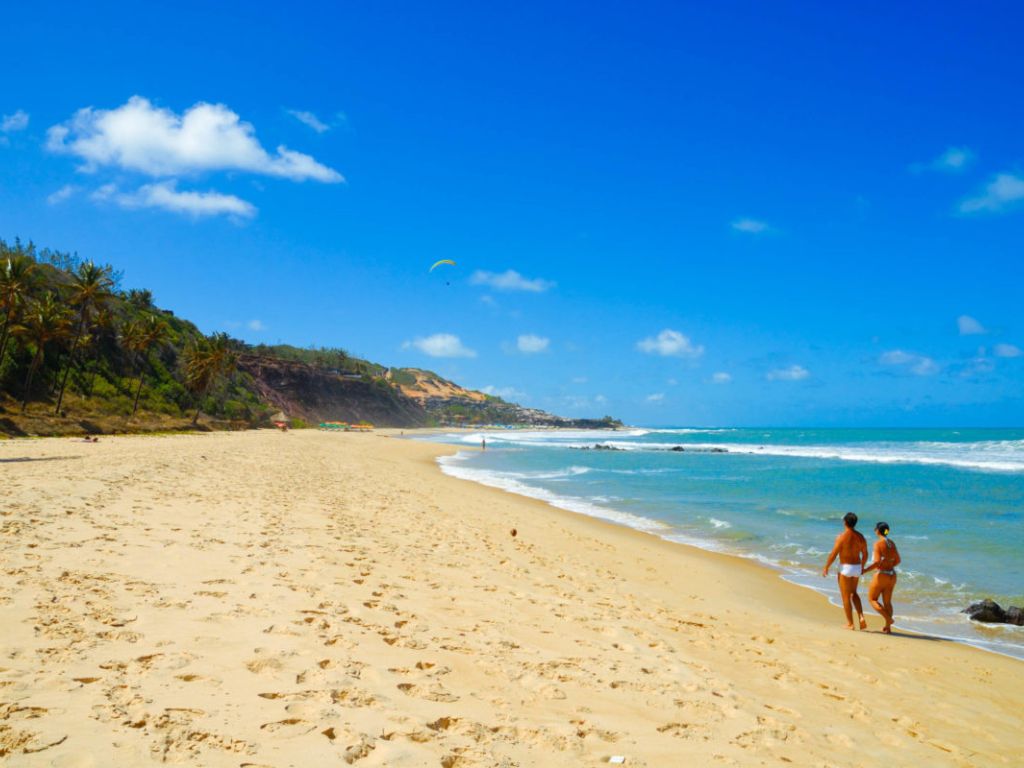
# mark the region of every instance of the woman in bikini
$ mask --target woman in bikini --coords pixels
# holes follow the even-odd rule
[[[891,633],[893,618],[892,596],[897,580],[896,567],[902,561],[896,546],[888,537],[889,527],[886,522],[880,522],[874,527],[878,538],[873,549],[874,561],[864,569],[865,573],[875,569],[876,572],[869,587],[868,597],[875,610],[887,621],[881,632]]]

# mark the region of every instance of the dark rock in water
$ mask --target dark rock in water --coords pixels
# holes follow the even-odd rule
[[[1024,609],[1019,607],[1011,606],[1006,609],[1005,623],[1012,624],[1019,626],[1024,626]]]
[[[993,601],[987,599],[977,603],[973,604],[963,611],[968,614],[970,619],[985,623],[1006,623],[1007,613],[1003,608]]]
[[[608,451],[620,451],[625,450],[611,445],[605,444],[596,444],[593,446],[593,450]]]
[[[708,448],[695,448],[693,447],[687,448],[683,446],[675,446],[666,450],[673,452],[686,452],[688,451],[694,453],[728,453],[726,449],[714,447]]]

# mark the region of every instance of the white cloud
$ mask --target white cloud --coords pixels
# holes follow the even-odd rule
[[[961,213],[998,212],[1024,200],[1024,178],[1008,173],[1001,173],[996,175],[986,187],[983,193],[975,197],[969,198],[960,203],[959,209]]]
[[[112,110],[80,109],[70,120],[49,129],[47,147],[52,151],[74,155],[86,161],[83,170],[92,171],[101,166],[111,166],[159,177],[219,170],[245,171],[299,181],[309,179],[331,183],[345,180],[338,172],[318,162],[310,156],[278,145],[275,155],[270,155],[256,139],[254,128],[223,104],[197,103],[179,116],[170,110],[154,106],[145,98],[134,96],[125,104]]]
[[[20,109],[12,114],[0,116],[0,132],[7,133],[24,130],[29,125],[29,114]]]
[[[672,356],[692,358],[700,357],[704,352],[704,347],[700,345],[694,345],[688,337],[677,331],[670,329],[665,329],[655,337],[648,337],[637,342],[637,349],[649,354],[657,354],[663,356]]]
[[[929,376],[938,372],[939,367],[934,360],[928,357],[897,349],[883,353],[879,358],[879,362],[884,365],[901,367],[905,367],[912,373],[919,376]]]
[[[767,231],[769,227],[766,222],[749,218],[741,218],[733,221],[730,226],[734,230],[751,234],[759,234]]]
[[[109,200],[115,196],[118,190],[116,185],[112,183],[108,183],[103,185],[90,194],[90,199],[96,202],[104,202]]]
[[[520,352],[528,354],[544,352],[548,349],[550,340],[548,338],[530,334],[517,336],[517,348]]]
[[[113,199],[118,193],[118,184],[104,184],[101,186],[97,187],[89,197],[89,200],[95,203],[104,203]]]
[[[156,208],[197,217],[202,217],[226,214],[250,219],[256,215],[257,209],[250,203],[235,196],[211,191],[201,192],[176,190],[176,181],[171,180],[145,185],[130,193],[119,193],[115,185],[109,184],[101,187],[90,197],[97,201],[112,200],[122,207],[130,209],[141,208]]]
[[[584,376],[577,376],[572,379],[572,383],[577,384],[584,384],[588,382],[588,377]]]
[[[485,394],[501,398],[505,400],[522,399],[527,397],[526,393],[511,387],[496,387],[491,384],[479,390]]]
[[[286,112],[300,122],[306,125],[318,133],[323,133],[329,130],[330,126],[324,123],[313,113],[309,111],[297,110],[290,109]]]
[[[495,273],[478,270],[470,277],[470,283],[474,285],[485,285],[497,290],[510,291],[543,292],[553,287],[556,283],[539,278],[529,279],[524,277],[516,271],[511,269],[501,273]]]
[[[718,384],[722,384],[731,382],[732,378],[731,374],[727,372],[715,372],[712,376],[712,382]]]
[[[404,342],[401,348],[406,349],[414,348],[432,357],[446,358],[465,357],[476,357],[475,351],[464,346],[458,336],[445,333],[439,333],[426,337]]]
[[[981,323],[973,317],[965,315],[960,315],[957,320],[959,333],[961,335],[975,335],[988,333]]]
[[[664,393],[654,393],[649,395],[645,398],[648,403],[659,403],[663,402],[665,397]]]
[[[974,157],[973,152],[969,149],[965,147],[950,147],[932,163],[933,167],[940,170],[956,171],[964,169],[970,164]]]
[[[972,358],[968,366],[963,369],[960,374],[961,377],[969,377],[989,374],[995,370],[995,365],[993,361],[986,356],[986,351],[985,347],[979,347],[976,357]]]
[[[47,203],[51,205],[56,205],[68,199],[77,191],[77,187],[70,184],[66,184],[58,190],[50,194],[47,198]]]
[[[810,374],[808,370],[802,366],[798,365],[792,365],[789,367],[771,370],[766,374],[766,378],[771,381],[798,381],[808,378]]]
[[[903,365],[912,362],[915,358],[915,356],[898,349],[885,352],[879,358],[880,363],[888,365]]]
[[[1020,348],[1014,345],[1005,343],[995,344],[993,351],[997,357],[1010,358],[1018,357],[1024,354]]]
[[[257,319],[251,319],[247,324],[247,328],[253,331],[261,331],[266,330],[266,326],[261,320]]]
[[[974,160],[974,154],[968,147],[955,147],[951,146],[935,159],[927,163],[916,163],[911,166],[911,170],[915,172],[929,171],[958,172],[966,169]]]

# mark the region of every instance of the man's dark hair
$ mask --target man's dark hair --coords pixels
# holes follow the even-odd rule
[[[853,529],[857,524],[858,520],[858,516],[851,512],[844,515],[843,520],[847,527]]]

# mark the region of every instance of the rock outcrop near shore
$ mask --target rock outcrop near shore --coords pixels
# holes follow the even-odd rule
[[[1000,623],[1024,626],[1024,609],[1014,606],[1003,609],[997,602],[987,599],[971,605],[963,611],[973,620],[984,623]]]
[[[239,369],[251,377],[251,385],[261,399],[291,417],[297,417],[314,424],[320,421],[367,421],[378,426],[408,428],[428,426],[470,426],[476,424],[576,428],[610,428],[622,425],[615,419],[569,419],[535,409],[526,408],[480,392],[466,389],[435,374],[417,369],[386,369],[381,376],[352,376],[305,363],[243,354],[239,359]]]
[[[293,418],[298,417],[313,424],[323,420],[354,422],[367,421],[379,426],[412,428],[430,425],[430,417],[419,403],[379,379],[358,377],[352,378],[299,362],[245,355],[239,359],[239,368],[251,376],[252,386],[261,399]]]

